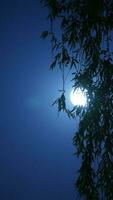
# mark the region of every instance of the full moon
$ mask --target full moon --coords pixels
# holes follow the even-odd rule
[[[86,92],[81,90],[82,89],[78,88],[75,90],[73,89],[70,94],[70,99],[73,105],[76,106],[85,106],[87,102]]]

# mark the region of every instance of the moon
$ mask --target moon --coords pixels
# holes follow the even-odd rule
[[[78,88],[75,90],[73,89],[70,94],[70,98],[71,102],[74,106],[85,106],[87,102],[87,100],[86,91],[82,91],[80,88]]]

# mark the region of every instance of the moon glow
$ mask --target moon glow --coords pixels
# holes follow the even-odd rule
[[[70,94],[70,98],[71,102],[74,106],[85,106],[87,101],[86,92],[81,90],[82,89],[78,88],[75,90],[73,89]]]

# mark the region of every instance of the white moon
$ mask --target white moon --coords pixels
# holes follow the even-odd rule
[[[86,92],[81,90],[80,88],[75,89],[77,90],[72,90],[70,94],[70,99],[73,105],[76,106],[85,106],[87,102]]]

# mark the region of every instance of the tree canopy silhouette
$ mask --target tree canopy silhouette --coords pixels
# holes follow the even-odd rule
[[[113,44],[112,40],[113,34],[113,0],[97,0],[93,1],[89,0],[42,0],[41,3],[48,8],[49,13],[48,16],[48,20],[50,20],[51,27],[50,31],[45,31],[41,34],[43,38],[50,37],[52,46],[52,52],[54,52],[54,58],[50,68],[53,69],[58,66],[62,72],[67,68],[73,69],[74,73],[72,73],[73,79],[73,88],[80,88],[83,90],[87,90],[87,107],[76,106],[70,111],[66,106],[64,76],[63,79],[63,86],[61,95],[54,103],[58,105],[58,111],[66,111],[69,117],[76,117],[77,114],[80,119],[79,128],[74,137],[73,142],[75,146],[75,155],[81,158],[81,165],[78,173],[78,177],[75,183],[75,188],[79,191],[80,196],[88,200],[113,200],[113,50],[112,46]],[[59,32],[54,30],[55,25],[59,26]]]

